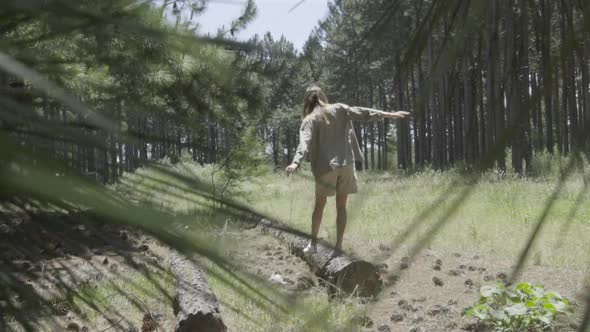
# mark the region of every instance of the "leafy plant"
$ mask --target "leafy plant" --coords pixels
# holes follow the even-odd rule
[[[496,285],[481,286],[479,302],[475,306],[466,309],[464,316],[475,316],[486,326],[491,328],[495,331],[541,331],[550,330],[554,328],[556,318],[561,315],[569,315],[572,311],[568,301],[555,292],[545,290],[543,286],[523,282],[508,287],[500,283]]]

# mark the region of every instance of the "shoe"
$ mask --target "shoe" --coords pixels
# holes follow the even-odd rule
[[[341,249],[335,248],[330,255],[330,258],[335,258],[339,256],[343,255],[343,250]]]
[[[317,252],[317,246],[310,241],[307,245],[303,250],[303,253],[306,254],[313,254]]]

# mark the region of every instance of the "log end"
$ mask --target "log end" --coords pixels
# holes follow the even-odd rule
[[[181,255],[172,255],[170,259],[170,268],[175,280],[175,290],[176,294],[175,298],[174,309],[177,321],[174,332],[222,332],[227,330],[225,325],[222,320],[218,305],[218,301],[214,294],[210,290],[205,276],[195,262]]]
[[[320,276],[328,281],[331,287],[338,290],[361,297],[372,297],[377,295],[382,288],[383,282],[376,266],[366,261],[360,260],[351,260],[350,257],[335,257],[329,261],[325,268],[320,271],[324,274]]]
[[[177,332],[224,332],[228,330],[225,325],[221,319],[220,315],[216,315],[212,313],[206,313],[198,312],[193,314],[188,315],[182,320],[178,321],[175,330]]]

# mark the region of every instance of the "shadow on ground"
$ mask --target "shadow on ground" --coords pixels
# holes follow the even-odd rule
[[[0,330],[14,331],[43,329],[50,330],[101,330],[116,326],[115,330],[132,330],[138,326],[149,327],[164,326],[173,322],[171,280],[157,245],[148,238],[125,227],[105,222],[88,212],[65,212],[58,209],[36,206],[30,202],[17,202],[22,204],[3,204],[0,214]]]

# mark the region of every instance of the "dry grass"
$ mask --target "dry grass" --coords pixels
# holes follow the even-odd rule
[[[426,246],[433,250],[450,252],[457,251],[468,252],[505,259],[516,259],[533,229],[555,187],[555,179],[525,179],[509,178],[497,180],[492,176],[486,176],[474,187],[470,196],[460,204],[455,212],[444,226]],[[415,174],[407,177],[384,174],[359,174],[359,193],[350,196],[348,210],[349,220],[345,243],[346,249],[362,253],[364,245],[373,241],[386,242],[396,246],[395,240],[416,220],[420,226],[408,237],[403,239],[405,244],[413,244],[424,239],[433,225],[453,206],[452,200],[470,184],[461,183],[460,175],[432,173]],[[590,248],[586,235],[590,230],[590,195],[586,192],[580,202],[576,203],[577,196],[584,187],[581,176],[573,176],[559,195],[548,215],[543,231],[534,248],[531,264],[582,268],[588,264],[588,257],[571,253],[587,252]],[[255,182],[246,184],[248,201],[259,210],[286,222],[302,231],[309,231],[310,218],[313,207],[314,183],[305,171],[301,175],[289,178],[281,175],[269,175]],[[332,199],[327,206],[320,236],[331,241],[335,241],[335,210]],[[429,212],[429,217],[418,220],[416,216]],[[442,197],[445,201],[437,207],[434,203]]]
[[[555,165],[549,164],[553,169],[529,179],[510,177],[499,179],[493,174],[485,174],[473,188],[459,172],[425,172],[402,176],[388,173],[359,174],[359,193],[351,196],[349,202],[349,221],[344,248],[367,258],[378,259],[380,246],[401,247],[394,256],[384,259],[390,267],[415,244],[422,244],[429,254],[418,259],[430,264],[426,257],[433,254],[451,260],[453,252],[482,256],[490,270],[508,271],[511,263],[516,260],[555,188],[558,169]],[[351,298],[344,301],[331,301],[322,289],[317,287],[303,293],[269,292],[267,280],[270,273],[280,272],[280,268],[271,264],[257,271],[260,258],[256,256],[258,245],[268,240],[239,237],[245,235],[230,229],[227,234],[218,238],[219,246],[227,246],[227,259],[241,261],[245,279],[277,303],[276,310],[268,310],[259,305],[252,290],[239,283],[229,284],[218,277],[228,276],[213,264],[208,265],[210,285],[222,303],[222,312],[231,329],[254,331],[323,331],[328,326],[344,331],[357,331],[359,325],[348,325],[353,316],[376,315],[375,322],[389,321],[386,312],[392,311],[389,298],[368,307]],[[590,250],[586,235],[590,229],[590,195],[586,192],[579,194],[585,189],[582,173],[570,177],[549,211],[543,231],[533,247],[527,264],[532,265],[523,276],[547,282],[549,287],[565,287],[573,295],[579,287],[587,266],[587,256],[575,254]],[[304,170],[294,177],[286,177],[283,173],[267,174],[240,184],[233,189],[234,197],[258,211],[281,220],[302,231],[308,231],[313,202],[314,183],[308,170]],[[135,199],[172,211],[194,213],[196,222],[210,211],[211,204],[181,186],[171,185],[163,187],[157,183],[164,180],[174,183],[174,179],[149,169],[144,169],[126,177],[117,189],[128,193]],[[212,174],[213,167],[201,167],[190,164],[180,164],[173,167],[177,171],[200,179],[215,186],[223,181]],[[335,210],[332,199],[326,210],[320,236],[333,242],[335,238]],[[472,188],[470,195],[458,205],[445,224],[432,238],[425,240],[436,223],[455,207],[454,199],[467,188]],[[464,306],[477,299],[474,293],[465,297]],[[569,275],[573,278],[566,283],[551,282]],[[418,226],[406,236],[401,236],[414,222]],[[220,229],[225,224],[225,217],[212,216],[218,218]],[[546,271],[537,279],[530,271]],[[420,271],[431,271],[428,265],[417,267]],[[457,289],[463,287],[463,280],[458,280]],[[310,317],[315,317],[313,326],[309,324]],[[441,299],[428,298],[434,304]],[[243,255],[251,255],[251,262]],[[435,319],[428,324],[438,324]]]

